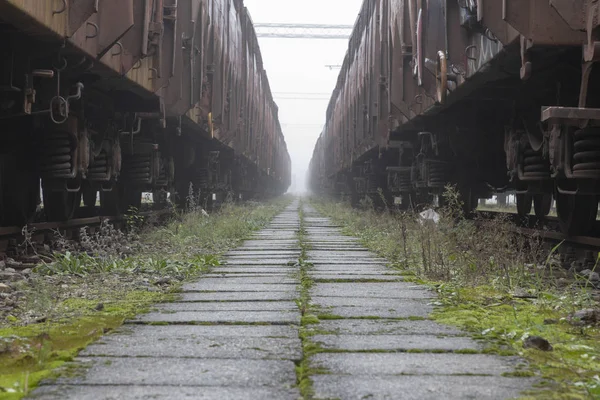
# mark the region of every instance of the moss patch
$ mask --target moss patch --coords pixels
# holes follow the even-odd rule
[[[596,294],[591,292],[589,282],[573,280],[556,263],[556,247],[549,252],[538,239],[526,240],[513,234],[512,225],[501,216],[493,220],[471,221],[456,216],[452,209],[440,210],[441,218],[439,225],[417,223],[418,215],[404,212],[376,213],[371,209],[357,211],[345,204],[314,198],[313,206],[344,228],[343,233],[359,238],[364,246],[389,260],[391,269],[403,275],[403,280],[428,285],[441,295],[432,319],[470,331],[476,338],[486,340],[488,346],[481,352],[500,355],[520,355],[528,362],[514,373],[516,377],[535,375],[543,380],[541,386],[526,394],[526,399],[569,399],[600,398],[600,327],[596,325],[579,325],[569,322],[569,315],[586,308],[600,309]],[[540,336],[548,340],[555,349],[550,352],[523,348],[523,339],[529,336]]]
[[[0,399],[19,399],[33,389],[41,379],[52,377],[55,368],[61,367],[61,375],[75,369],[69,362],[85,347],[107,333],[122,325],[123,321],[148,310],[153,303],[171,301],[182,282],[197,278],[219,263],[220,254],[239,244],[250,233],[263,227],[290,202],[291,198],[281,198],[269,203],[251,203],[243,205],[227,204],[222,210],[207,217],[200,212],[183,214],[166,226],[143,233],[128,247],[126,254],[88,251],[56,254],[53,261],[36,268],[36,277],[23,285],[24,299],[7,317],[0,320]],[[115,236],[87,237],[87,244],[93,248],[102,248],[102,242],[93,243],[94,239],[120,241],[124,236],[109,229]],[[28,315],[32,310],[46,322],[32,324]]]
[[[159,292],[129,292],[124,299],[105,298],[106,305],[103,311],[93,311],[97,301],[78,299],[68,299],[59,306],[79,316],[74,319],[57,321],[20,327],[12,327],[0,329],[0,399],[17,399],[28,393],[40,380],[52,376],[52,371],[75,357],[79,351],[105,334],[122,325],[123,321],[147,310],[151,304],[172,299],[172,295],[160,293]]]
[[[555,398],[596,398],[600,396],[600,327],[592,325],[575,326],[568,321],[569,314],[573,312],[573,304],[584,302],[586,297],[583,291],[575,295],[578,298],[557,297],[548,293],[542,294],[536,299],[513,298],[502,292],[489,287],[459,288],[447,288],[440,291],[442,306],[434,312],[433,318],[439,322],[459,327],[472,333],[477,338],[487,340],[490,345],[483,352],[504,355],[520,355],[529,361],[529,369],[525,371],[516,371],[514,376],[540,376],[548,382],[542,389],[528,393],[526,398],[538,399]],[[553,346],[553,351],[547,352],[535,349],[523,349],[523,339],[529,336],[540,336],[548,340]],[[557,321],[548,325],[544,321]]]

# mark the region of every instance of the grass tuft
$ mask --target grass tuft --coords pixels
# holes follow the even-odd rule
[[[375,211],[372,202],[363,201],[359,210],[351,208],[348,203],[331,201],[324,199],[311,199],[312,205],[342,227],[344,233],[359,238],[363,245],[390,261],[390,269],[402,272],[403,280],[428,285],[440,295],[432,319],[470,331],[476,338],[485,339],[491,344],[481,352],[502,355],[520,355],[529,362],[529,370],[549,383],[540,391],[534,391],[527,394],[530,399],[561,398],[600,398],[600,325],[592,323],[587,324],[572,320],[573,313],[583,309],[600,309],[597,293],[589,281],[572,274],[561,267],[561,243],[549,250],[539,237],[526,238],[515,233],[511,222],[504,216],[500,215],[493,219],[467,219],[463,217],[459,193],[450,186],[445,193],[445,206],[437,210],[440,217],[439,223],[421,220],[418,214],[389,208],[384,213]],[[554,351],[548,352],[522,348],[523,339],[531,335],[542,336],[552,344]],[[557,321],[549,325],[544,321]]]

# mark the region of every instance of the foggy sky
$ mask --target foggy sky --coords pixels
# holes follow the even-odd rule
[[[340,69],[329,70],[325,65],[341,65],[348,46],[347,40],[335,39],[300,39],[268,38],[260,37],[259,42],[264,64],[275,100],[279,107],[279,117],[292,161],[292,175],[293,183],[289,191],[299,193],[305,191],[305,177],[314,146],[325,120],[325,114],[330,95],[334,89]],[[248,9],[254,23],[299,23],[353,25],[357,18],[362,0],[245,0],[245,5]],[[307,97],[311,99],[297,99]]]

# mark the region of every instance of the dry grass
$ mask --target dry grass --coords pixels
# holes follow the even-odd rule
[[[390,261],[391,267],[406,275],[415,275],[414,280],[429,285],[440,294],[433,317],[441,322],[457,326],[489,341],[489,351],[498,354],[518,354],[529,360],[530,370],[525,372],[541,378],[544,385],[528,395],[531,399],[600,398],[600,326],[597,321],[580,321],[573,314],[584,309],[600,310],[597,291],[589,280],[561,268],[557,254],[557,248],[549,248],[537,237],[526,238],[514,233],[510,221],[501,215],[491,220],[469,220],[462,216],[458,193],[454,188],[447,188],[445,207],[439,210],[440,222],[424,221],[416,213],[399,211],[388,206],[386,212],[374,212],[372,200],[361,201],[361,209],[352,209],[348,203],[312,198],[312,205],[342,227],[345,233],[359,238],[364,245]],[[523,340],[532,334],[546,338],[555,347],[552,352],[523,348]]]

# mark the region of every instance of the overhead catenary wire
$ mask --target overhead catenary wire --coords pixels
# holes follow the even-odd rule
[[[257,37],[270,38],[305,39],[329,39],[348,40],[352,32],[353,26],[349,25],[310,24],[306,23],[255,23],[254,26],[256,30]]]

